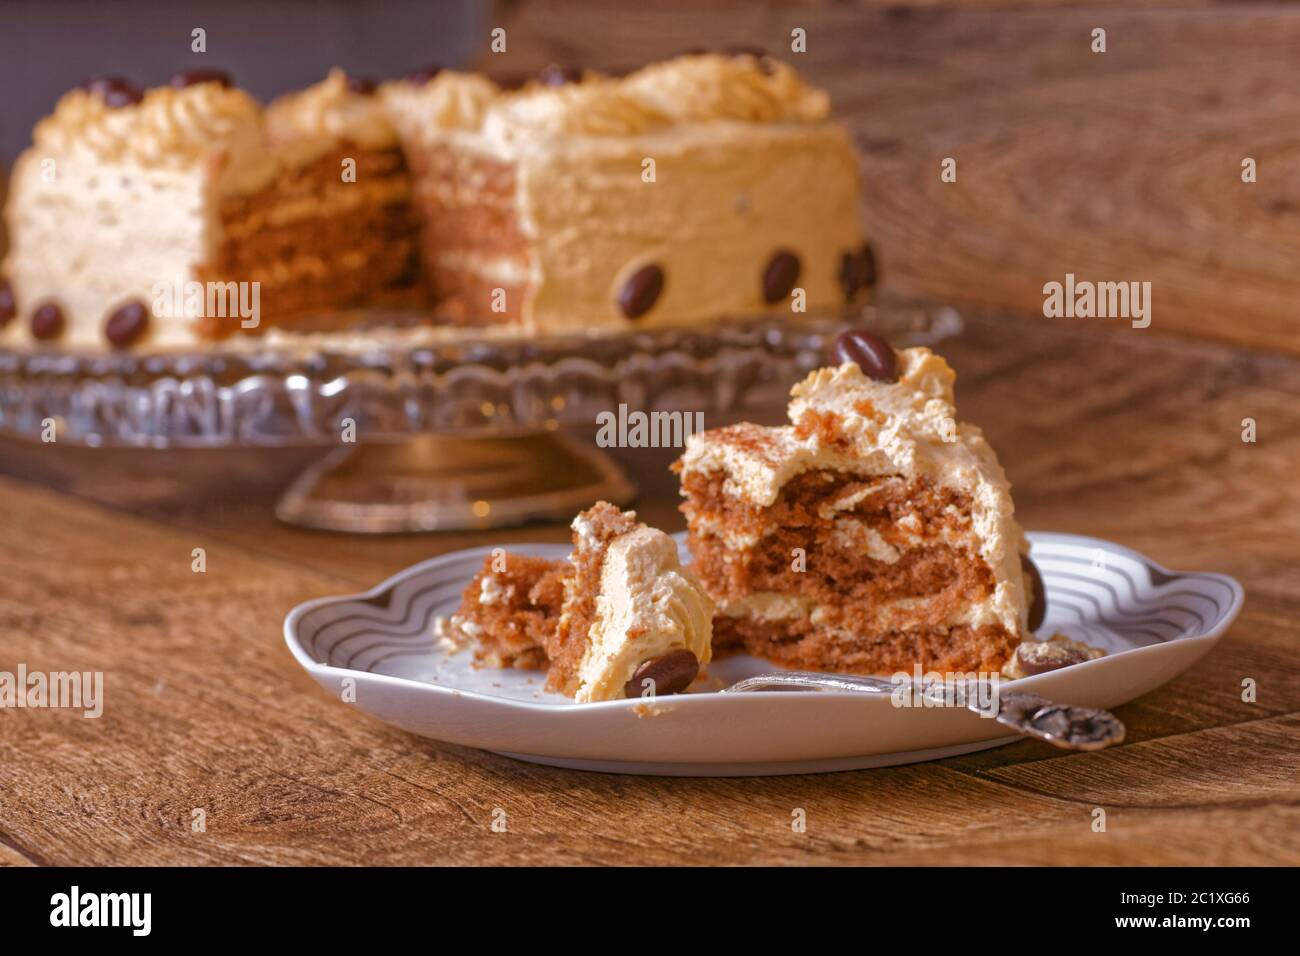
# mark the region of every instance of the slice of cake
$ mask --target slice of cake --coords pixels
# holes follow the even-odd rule
[[[696,676],[699,665],[711,660],[713,604],[691,572],[681,567],[675,542],[666,534],[638,522],[634,512],[624,512],[603,501],[574,519],[573,573],[565,581],[565,602],[555,634],[548,646],[548,687],[584,701],[673,693],[686,689]]]
[[[1008,484],[994,453],[977,428],[956,422],[952,371],[943,359],[923,347],[897,352],[871,334],[854,332],[841,337],[836,349],[844,364],[815,371],[793,389],[789,425],[771,428],[744,423],[692,436],[679,463],[694,569],[720,608],[714,626],[717,647],[741,648],[784,665],[806,669],[885,674],[901,671],[998,672],[1029,633],[1027,543],[1015,518]]]
[[[198,331],[167,294],[155,309],[156,286],[198,279],[219,257],[222,244],[220,210],[227,201],[269,189],[278,171],[262,139],[260,106],[221,75],[177,77],[177,84],[144,92],[121,79],[100,78],[62,96],[52,115],[36,124],[32,145],[15,163],[6,213],[11,249],[2,269],[12,286],[19,317],[6,328],[6,340],[123,347],[150,342],[191,342]],[[237,291],[232,312],[239,312]]]
[[[514,263],[507,253],[519,242],[513,209],[515,187],[512,169],[458,146],[481,126],[486,109],[502,92],[494,82],[482,76],[431,67],[382,85],[379,94],[400,140],[413,178],[413,203],[420,226],[420,263],[425,291],[438,308],[438,318],[483,325],[482,316],[465,313],[463,303],[487,302],[497,287],[513,290],[523,279],[510,271]]]
[[[446,634],[455,644],[465,640],[473,646],[476,660],[488,666],[530,669],[545,668],[547,664],[546,647],[552,641],[559,621],[565,593],[564,580],[570,569],[567,562],[501,552],[487,556],[482,568],[463,591],[461,609],[446,621]]]
[[[304,90],[278,98],[266,109],[265,126],[269,145],[288,173],[277,185],[277,201],[282,208],[295,205],[315,210],[314,233],[305,243],[300,219],[281,223],[269,218],[256,238],[267,258],[291,260],[296,252],[315,250],[325,271],[314,280],[323,298],[311,308],[345,308],[409,303],[418,272],[418,228],[411,204],[411,183],[399,141],[373,81],[334,68],[324,80]]]
[[[431,293],[447,314],[466,324],[510,324],[536,332],[697,322],[780,311],[840,308],[874,281],[875,267],[858,218],[859,170],[845,129],[828,121],[828,95],[807,85],[790,66],[763,56],[704,54],[679,57],[618,78],[557,70],[515,92],[504,92],[481,78],[446,72],[384,87],[385,100],[407,151],[424,232],[423,263]]]
[[[635,514],[601,501],[573,521],[574,551],[565,563],[512,555],[489,557],[482,570],[466,588],[460,609],[449,620],[448,629],[474,645],[476,659],[491,666],[546,667],[547,687],[583,702],[670,694],[685,691],[711,656],[713,603],[689,570],[681,568],[676,545],[670,537],[637,521]]]
[[[122,79],[98,79],[66,94],[34,131],[33,144],[16,162],[6,212],[11,251],[0,270],[10,285],[16,316],[0,333],[2,340],[119,348],[182,345],[242,333],[257,334],[273,326],[296,328],[304,318],[381,299],[396,286],[413,282],[410,265],[411,229],[400,208],[408,188],[391,141],[383,148],[358,94],[341,91],[341,76],[282,105],[276,125],[292,142],[277,146],[268,140],[261,105],[216,71],[195,71],[174,76],[168,86],[141,91]],[[354,149],[359,175],[350,183],[337,162],[345,138],[375,150]]]

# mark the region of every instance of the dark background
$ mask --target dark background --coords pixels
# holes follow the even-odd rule
[[[485,43],[491,6],[486,0],[383,0],[266,0],[189,0],[173,3],[135,0],[1,0],[0,13],[0,163],[9,164],[29,142],[32,125],[51,110],[61,94],[87,76],[98,73],[123,74],[144,87],[161,83],[177,70],[202,66],[229,69],[241,86],[264,100],[319,80],[334,64],[356,73],[385,78],[431,63],[462,65]],[[207,31],[207,53],[191,53],[191,31],[199,26]]]

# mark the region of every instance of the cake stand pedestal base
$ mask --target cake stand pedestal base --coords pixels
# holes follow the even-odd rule
[[[420,436],[394,443],[367,444],[335,450],[295,480],[276,505],[276,516],[285,523],[314,529],[371,534],[479,529],[517,525],[532,520],[567,520],[599,499],[626,506],[636,494],[636,488],[609,457],[557,431],[511,437],[467,438]]]

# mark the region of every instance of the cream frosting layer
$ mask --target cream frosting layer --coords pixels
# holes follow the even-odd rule
[[[33,135],[33,152],[42,157],[80,165],[180,170],[201,167],[214,174],[224,192],[246,192],[258,189],[272,178],[276,168],[266,151],[260,104],[245,92],[213,82],[178,89],[163,87],[148,90],[138,104],[108,109],[97,94],[77,89],[62,96],[53,114],[37,123]]]
[[[629,75],[620,83],[627,93],[676,122],[695,122],[723,119],[753,122],[820,122],[827,119],[830,109],[829,94],[808,85],[790,65],[776,60],[747,55],[700,54],[684,56],[647,66]]]
[[[825,121],[829,113],[829,95],[808,85],[791,66],[778,61],[746,55],[703,54],[683,56],[651,65],[618,79],[589,74],[581,83],[551,87],[535,86],[497,98],[483,114],[482,132],[487,143],[498,151],[515,154],[545,142],[579,136],[604,137],[636,136],[663,127],[717,122],[814,124]]]
[[[886,540],[877,529],[851,515],[828,515],[820,508],[824,520],[832,521],[831,540],[836,547],[889,564],[896,563],[910,550],[940,545],[959,549],[969,544],[969,535],[959,527],[945,525],[937,531],[926,531],[915,514],[903,515],[893,526],[890,542]],[[738,531],[734,524],[705,515],[694,515],[691,528],[698,534],[705,534],[719,539],[732,552],[743,552],[764,546],[764,539],[778,531],[775,527],[762,528],[755,531]]]
[[[683,477],[693,472],[723,474],[725,493],[757,509],[772,506],[786,483],[805,471],[827,469],[865,476],[917,476],[968,494],[971,500],[972,541],[967,542],[989,567],[996,585],[985,606],[971,610],[971,622],[998,622],[1015,634],[1027,634],[1027,605],[1020,555],[1029,549],[1014,514],[1009,484],[994,452],[976,426],[957,422],[953,390],[955,375],[944,359],[924,347],[897,352],[898,381],[880,382],[867,377],[854,362],[816,370],[793,388],[788,412],[792,425],[769,428],[751,425],[690,435],[682,461]],[[831,416],[838,424],[831,440],[817,426],[798,431],[799,423],[811,425],[819,416]]]
[[[98,95],[77,89],[63,95],[52,114],[34,127],[33,144],[15,163],[5,215],[12,244],[1,270],[10,279],[24,316],[46,299],[59,303],[65,317],[61,345],[104,347],[104,319],[117,307],[131,300],[143,301],[153,312],[146,340],[150,345],[167,347],[195,342],[192,322],[174,314],[160,286],[194,281],[198,265],[210,261],[223,238],[218,209],[223,196],[248,194],[268,186],[280,169],[264,141],[261,106],[247,93],[212,82],[181,88],[161,87],[147,91],[138,104],[107,108]],[[29,340],[28,323],[15,320],[3,334],[7,339]]]
[[[652,263],[664,272],[664,287],[652,308],[635,322],[640,328],[792,311],[793,298],[765,301],[762,275],[776,253],[787,250],[798,258],[802,307],[810,311],[843,307],[844,293],[839,280],[841,257],[864,241],[857,213],[859,169],[846,133],[832,124],[718,122],[662,127],[631,137],[579,137],[528,153],[518,164],[519,224],[529,241],[532,273],[525,314],[534,328],[551,331],[630,325],[617,306],[619,292],[631,273]],[[654,162],[654,181],[645,180],[646,159]]]
[[[792,619],[805,619],[815,626],[824,627],[848,640],[856,639],[861,635],[836,626],[841,608],[821,605],[803,596],[764,591],[753,593],[739,600],[726,603],[718,609],[717,616],[764,621],[786,621]],[[863,612],[859,610],[857,620],[872,633],[891,631],[906,632],[914,627],[918,617],[929,616],[938,599],[909,597],[877,602]],[[969,627],[974,628],[1003,623],[990,602],[976,602],[942,616],[937,625],[944,628]]]
[[[440,145],[514,169],[513,219],[526,241],[526,300],[511,310],[530,331],[568,331],[631,326],[617,303],[628,276],[651,263],[664,271],[664,287],[650,309],[634,321],[638,327],[673,325],[800,309],[816,311],[841,308],[846,297],[839,278],[842,257],[864,243],[858,216],[859,167],[846,131],[828,121],[828,95],[808,85],[791,66],[767,58],[707,54],[679,57],[616,79],[587,73],[582,82],[503,92],[480,78],[444,72],[427,84],[392,83],[382,93],[408,153]],[[766,301],[763,274],[778,251],[798,257],[797,296]],[[436,194],[441,179],[417,185],[418,195]],[[417,177],[425,165],[412,156]]]
[[[829,95],[807,84],[791,66],[775,60],[747,55],[704,54],[683,56],[650,65],[618,79],[587,72],[582,82],[548,86],[533,83],[508,93],[481,75],[444,71],[424,84],[396,81],[384,84],[380,93],[391,120],[404,140],[429,142],[441,133],[477,131],[479,147],[515,157],[548,141],[567,140],[573,136],[616,137],[638,135],[660,127],[721,121],[756,123],[821,123],[829,116]]]
[[[482,124],[489,105],[502,95],[500,88],[492,81],[481,75],[442,70],[436,77],[422,84],[401,80],[385,83],[380,87],[379,96],[386,110],[389,120],[404,142],[429,144],[446,132],[477,130]]]
[[[191,321],[173,314],[171,296],[155,296],[156,286],[193,281],[195,264],[208,261],[220,238],[215,192],[202,169],[141,168],[137,165],[97,165],[85,162],[55,162],[55,179],[46,178],[46,157],[31,148],[15,164],[6,215],[12,245],[1,270],[11,281],[21,314],[0,332],[0,340],[15,342],[31,340],[27,318],[40,303],[53,300],[62,308],[66,324],[59,345],[104,347],[104,320],[112,310],[130,300],[142,300],[152,311],[147,342],[152,346],[179,346],[195,342]]]
[[[626,684],[641,663],[675,649],[689,649],[703,665],[711,659],[713,603],[691,571],[680,566],[677,547],[670,537],[657,529],[641,526],[612,540],[605,552],[594,619],[588,634],[589,644],[577,670],[581,684],[574,698],[580,702],[624,698]]]
[[[397,146],[397,136],[381,98],[377,95],[356,93],[349,89],[347,73],[336,68],[323,80],[303,90],[277,99],[267,109],[265,119],[268,138],[274,143],[310,141],[321,144],[324,149],[343,142],[351,142],[366,149],[380,150]]]
[[[536,141],[581,135],[600,136],[631,136],[668,123],[670,118],[646,102],[626,92],[618,81],[592,79],[581,83],[552,88],[540,87],[501,98],[486,111],[483,124],[483,135],[490,144],[504,152],[522,151],[533,147]]]

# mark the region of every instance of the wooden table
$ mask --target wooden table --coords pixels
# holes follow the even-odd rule
[[[1094,320],[1060,324],[1001,316],[970,319],[967,332],[942,348],[958,370],[961,417],[982,424],[1008,469],[1026,527],[1096,534],[1137,548],[1170,566],[1225,571],[1244,581],[1246,611],[1215,651],[1174,683],[1117,710],[1130,729],[1126,745],[1096,754],[1068,754],[1032,741],[931,764],[840,774],[762,779],[637,779],[550,769],[413,737],[379,723],[321,692],[290,658],[280,635],[284,613],[304,599],[364,588],[418,559],[474,543],[565,538],[559,525],[502,532],[371,539],[314,533],[278,526],[269,509],[277,492],[311,456],[300,452],[172,453],[0,444],[0,670],[103,670],[106,708],[98,721],[60,710],[0,710],[0,861],[12,863],[1101,863],[1242,864],[1300,862],[1300,666],[1296,654],[1300,610],[1300,360],[1171,339]],[[635,460],[649,482],[640,513],[667,530],[681,528],[671,476],[648,458]],[[1258,443],[1241,442],[1244,417],[1258,421]],[[190,570],[195,547],[207,549],[207,573]],[[791,832],[793,809],[807,811],[807,833]],[[1241,682],[1258,681],[1258,702],[1242,702]],[[489,829],[497,807],[507,810],[508,833]],[[1095,806],[1108,811],[1107,832],[1090,828]],[[205,810],[206,832],[192,830],[193,810]]]
[[[693,48],[760,47],[784,58],[832,96],[833,116],[849,125],[862,159],[863,218],[878,244],[882,271],[897,290],[971,300],[997,308],[1039,312],[1043,284],[1072,272],[1091,281],[1150,280],[1156,327],[1300,353],[1296,303],[1300,298],[1300,102],[1292,79],[1300,51],[1300,7],[1284,2],[1237,4],[1195,0],[819,0],[757,4],[749,0],[516,0],[500,3],[496,18],[509,32],[508,52],[488,54],[484,35],[480,67],[523,74],[554,61],[619,72]],[[793,29],[805,30],[806,53],[790,53]],[[1106,30],[1106,53],[1092,52],[1095,29]],[[1255,160],[1255,182],[1242,182],[1243,159]],[[941,179],[943,160],[956,160],[956,181]]]

